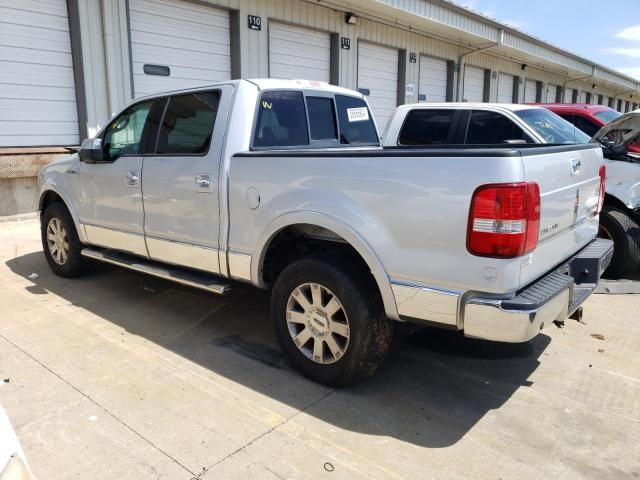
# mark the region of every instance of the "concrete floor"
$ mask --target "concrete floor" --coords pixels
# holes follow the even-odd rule
[[[170,479],[297,478],[357,479],[362,478],[619,479],[640,477],[640,295],[594,295],[585,306],[584,324],[569,320],[561,330],[553,326],[526,345],[497,345],[468,340],[449,332],[398,328],[391,357],[374,379],[349,389],[335,390],[314,384],[290,369],[276,346],[268,317],[268,295],[241,285],[228,297],[220,298],[127,271],[101,266],[85,278],[70,281],[52,276],[40,250],[38,223],[34,219],[0,223],[0,377],[11,380],[0,385],[0,400],[10,416],[35,474],[41,479]],[[26,277],[33,272],[40,276],[32,281]]]

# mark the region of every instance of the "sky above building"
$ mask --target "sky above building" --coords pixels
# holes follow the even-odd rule
[[[451,0],[456,3],[516,28],[547,42],[640,80],[640,0],[463,0]]]

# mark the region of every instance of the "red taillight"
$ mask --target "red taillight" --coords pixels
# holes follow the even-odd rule
[[[467,241],[467,247],[470,253],[475,255],[508,258],[521,256],[535,249],[538,242],[540,218],[540,195],[538,183],[524,183],[498,184],[481,186],[474,193],[471,204]]]
[[[600,184],[598,204],[596,214],[599,214],[602,210],[603,205],[605,197],[606,179],[606,169],[605,165],[601,165],[599,169]]]

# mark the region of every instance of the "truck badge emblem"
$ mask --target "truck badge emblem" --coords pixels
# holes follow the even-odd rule
[[[581,160],[579,159],[572,159],[571,162],[571,172],[572,176],[574,176],[580,173],[581,165]]]

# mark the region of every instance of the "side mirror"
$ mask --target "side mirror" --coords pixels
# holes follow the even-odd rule
[[[102,139],[98,138],[92,139],[86,139],[82,142],[81,147],[79,153],[79,159],[83,162],[89,164],[93,164],[102,162],[103,160]]]

